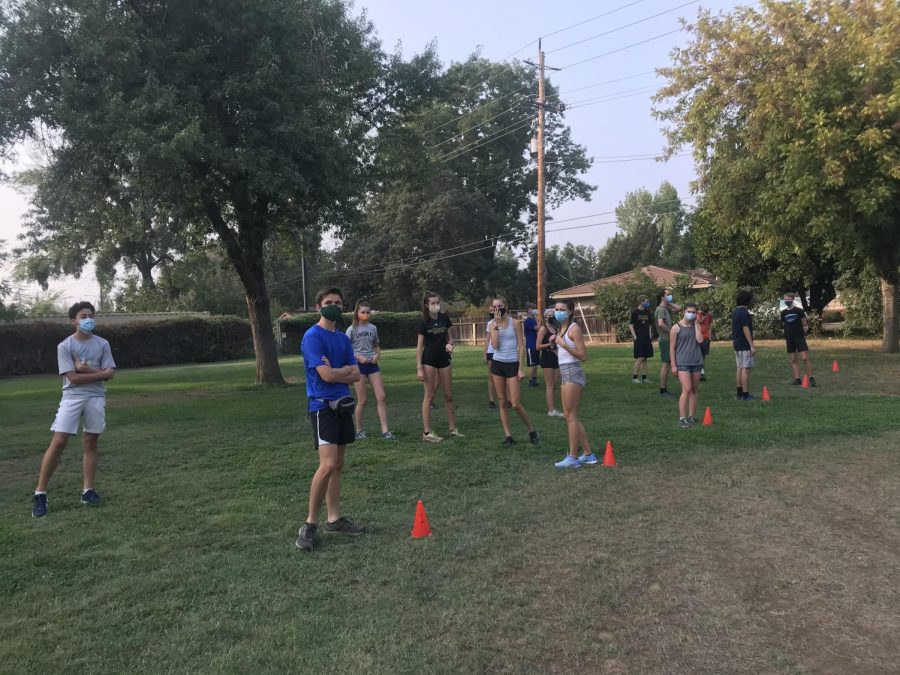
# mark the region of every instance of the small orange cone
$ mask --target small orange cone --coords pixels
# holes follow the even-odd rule
[[[808,375],[804,375],[802,382],[802,388],[806,389],[810,389],[810,384]]]
[[[607,441],[605,450],[604,459],[602,465],[606,467],[616,467],[617,465],[615,458],[611,441]]]
[[[414,524],[411,534],[412,538],[417,539],[433,535],[422,500],[418,500],[416,508]]]
[[[706,407],[706,409],[702,424],[705,426],[709,426],[713,425],[713,419],[710,407]]]
[[[771,399],[771,398],[768,390],[766,386],[764,386],[762,392],[762,400],[767,402],[772,400]]]
[[[832,368],[832,372],[836,373],[840,372],[838,361],[835,359],[833,362]]]

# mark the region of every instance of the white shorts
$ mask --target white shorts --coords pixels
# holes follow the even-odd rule
[[[83,415],[83,429],[84,433],[100,434],[104,432],[106,427],[105,414],[105,397],[99,396],[93,396],[79,399],[65,398],[61,399],[56,417],[51,427],[51,431],[73,435],[77,434],[80,421]]]

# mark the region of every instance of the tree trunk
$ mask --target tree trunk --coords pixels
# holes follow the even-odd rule
[[[900,277],[895,267],[893,273],[881,276],[881,287],[883,311],[883,332],[882,351],[888,353],[897,353],[900,349],[900,316],[898,316],[898,289],[898,277]]]
[[[273,328],[270,303],[262,269],[254,266],[254,271],[258,271],[259,275],[253,274],[252,289],[246,280],[244,283],[257,367],[256,380],[258,384],[284,384],[285,382],[281,374]],[[240,276],[244,280],[244,274]]]

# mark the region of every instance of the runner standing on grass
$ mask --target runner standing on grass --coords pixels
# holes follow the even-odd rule
[[[574,302],[570,300],[556,302],[554,315],[558,328],[558,333],[550,338],[551,342],[557,346],[562,386],[562,397],[565,417],[567,421],[569,450],[567,456],[559,462],[554,463],[556,468],[564,469],[597,464],[598,460],[590,448],[589,440],[584,425],[577,416],[583,388],[586,384],[586,377],[581,365],[587,358],[586,348],[580,326],[574,321]],[[579,458],[579,447],[583,453]]]
[[[361,300],[356,303],[352,325],[347,329],[346,334],[350,340],[358,365],[361,377],[354,384],[357,397],[355,416],[355,440],[365,440],[367,435],[362,426],[364,409],[367,401],[367,381],[371,385],[376,398],[377,412],[381,428],[381,438],[389,440],[396,440],[395,436],[391,433],[388,426],[385,388],[378,363],[381,352],[377,327],[369,322],[372,307],[366,302]]]
[[[670,368],[670,334],[672,326],[672,321],[670,311],[679,311],[681,307],[673,303],[673,297],[671,291],[667,289],[657,296],[658,305],[654,313],[658,333],[661,364],[659,380],[659,395],[664,398],[675,398],[668,390],[667,385]]]
[[[422,302],[422,320],[419,324],[416,355],[417,377],[424,384],[424,394],[422,406],[423,440],[427,442],[440,442],[444,439],[433,432],[431,422],[431,409],[438,383],[443,387],[445,408],[451,437],[464,437],[456,428],[455,411],[453,401],[451,355],[453,351],[453,345],[449,333],[452,323],[448,315],[440,311],[440,297],[436,293],[426,292]]]
[[[491,304],[495,316],[490,337],[494,348],[494,354],[491,365],[496,391],[500,401],[500,417],[505,436],[504,447],[511,447],[514,443],[509,422],[509,410],[507,406],[507,396],[513,410],[517,413],[528,431],[529,440],[533,445],[539,442],[539,435],[534,429],[527,413],[520,400],[520,382],[525,376],[522,364],[525,359],[525,344],[521,322],[511,317],[507,312],[506,301],[502,298],[495,298]]]
[[[805,336],[809,328],[808,319],[805,311],[800,307],[794,306],[796,296],[792,291],[784,294],[783,299],[786,306],[779,314],[784,327],[784,334],[787,350],[790,355],[794,380],[793,385],[801,385],[800,372],[798,356],[803,360],[810,387],[815,387],[816,384],[809,355],[809,351]]]
[[[526,360],[529,371],[528,387],[538,387],[537,370],[538,366],[537,339],[538,325],[536,317],[537,315],[537,309],[533,303],[528,303],[526,307],[526,315],[522,323],[525,340],[526,354]]]
[[[556,334],[554,310],[548,308],[544,314],[542,324],[538,331],[537,340],[537,349],[545,383],[545,392],[547,407],[549,417],[564,417],[563,413],[556,409],[555,402],[555,392],[559,377],[559,366],[557,348],[549,339]]]
[[[700,374],[703,367],[703,356],[701,347],[703,336],[697,318],[697,305],[691,301],[685,304],[684,318],[672,327],[671,335],[671,366],[677,373],[681,386],[681,393],[679,401],[679,427],[688,428],[696,423],[695,416],[698,403]]]
[[[700,382],[706,382],[705,368],[705,361],[710,352],[711,338],[711,331],[713,319],[713,315],[710,311],[707,303],[701,303],[699,306],[699,312],[696,320],[700,327],[704,339],[701,345],[701,350],[703,355],[704,367],[701,369]]]
[[[754,399],[749,392],[750,373],[755,364],[755,347],[753,339],[753,320],[748,308],[753,296],[749,291],[739,291],[736,296],[736,302],[738,306],[732,313],[732,337],[736,360],[736,396],[738,400],[749,401]]]
[[[636,309],[632,311],[629,323],[629,328],[634,341],[633,347],[634,365],[632,379],[632,384],[647,384],[647,367],[648,359],[653,357],[653,350],[651,330],[654,316],[650,310],[651,302],[646,296],[642,295],[638,297],[638,304]],[[637,380],[640,374],[641,380]]]
[[[492,311],[489,314],[490,318],[486,325],[485,336],[485,342],[483,359],[483,363],[487,365],[488,394],[489,398],[488,409],[496,409],[496,393],[491,370],[491,363],[494,351],[490,338],[494,315]]]

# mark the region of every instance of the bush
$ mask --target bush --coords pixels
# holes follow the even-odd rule
[[[607,284],[596,286],[597,316],[614,324],[617,340],[624,342],[632,341],[629,326],[631,312],[636,309],[638,296],[645,295],[650,299],[652,304],[651,311],[655,308],[655,297],[659,290],[653,279],[642,273],[636,272],[628,283],[620,285],[616,284]]]
[[[421,312],[377,312],[372,315],[370,320],[378,329],[380,344],[383,349],[403,347],[415,347],[417,342],[417,328],[422,319]],[[282,354],[299,354],[301,341],[304,333],[320,319],[319,313],[305,313],[288,320],[280,321],[279,329],[282,336]],[[342,315],[341,321],[337,322],[339,330],[344,331],[352,324],[353,312],[347,312]]]
[[[833,323],[842,322],[844,319],[843,313],[839,310],[827,310],[823,312],[822,321],[828,323]]]
[[[883,331],[883,307],[881,293],[880,280],[876,272],[869,265],[858,273],[848,273],[840,280],[839,285],[842,300],[846,308],[845,315],[844,333],[848,336],[881,336]]]
[[[187,363],[221,361],[252,357],[254,353],[249,321],[235,317],[193,318],[154,322],[145,321],[103,326],[102,315],[98,319],[97,335],[108,340],[118,368],[128,368]],[[0,357],[0,373],[5,376],[58,372],[57,359],[57,345],[72,332],[71,326],[58,323],[0,324],[0,343],[4,344]]]

